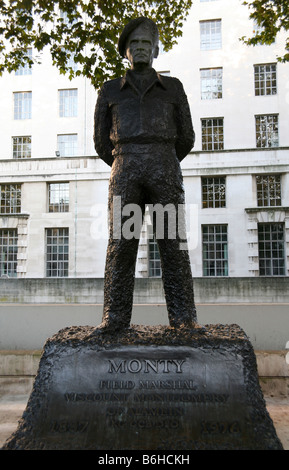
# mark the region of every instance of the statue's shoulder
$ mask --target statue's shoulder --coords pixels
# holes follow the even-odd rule
[[[107,92],[117,89],[119,89],[122,83],[123,77],[119,78],[118,78],[106,81],[102,86],[102,90],[109,91]]]
[[[183,86],[181,82],[178,78],[165,75],[163,75],[160,73],[159,75],[161,80],[163,84],[166,88],[172,88],[176,90],[181,89],[182,89]]]

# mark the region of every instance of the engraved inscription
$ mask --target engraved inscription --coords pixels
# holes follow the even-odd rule
[[[83,433],[87,431],[88,426],[89,422],[87,421],[71,421],[61,420],[59,421],[53,421],[50,426],[50,432],[55,433]]]
[[[130,408],[126,409],[119,407],[108,407],[106,413],[107,418],[110,426],[117,427],[126,426],[144,428],[177,428],[180,426],[180,422],[179,418],[185,414],[185,409],[180,407],[160,408]]]
[[[89,394],[83,393],[79,393],[69,392],[64,394],[65,401],[68,402],[79,402],[77,401],[93,402],[110,401],[114,402],[123,401],[127,401],[129,395],[125,394],[107,393],[87,393]]]
[[[146,429],[150,428],[157,429],[164,429],[162,428],[175,429],[180,426],[179,420],[175,419],[138,419],[122,421],[115,419],[109,419],[109,426],[114,427],[135,427],[141,429]]]
[[[149,390],[153,389],[176,390],[184,389],[191,390],[195,390],[196,388],[193,384],[193,380],[140,380],[139,383],[139,387],[140,389]]]
[[[164,393],[160,394],[146,393],[138,393],[133,396],[133,402],[169,402],[192,403],[217,403],[221,404],[226,403],[229,398],[229,394],[184,394],[186,393],[178,394],[174,394]],[[68,392],[63,395],[66,402],[102,402],[100,401],[109,402],[127,402],[130,396],[129,394],[103,393],[88,393],[90,394],[80,393]]]
[[[230,423],[226,422],[212,421],[203,421],[201,424],[201,430],[202,434],[208,434],[212,435],[219,434],[236,434],[240,433],[241,429],[240,427],[240,423],[236,421]]]
[[[163,407],[161,408],[157,407],[153,408],[136,408],[132,407],[127,409],[120,407],[108,407],[106,412],[107,416],[122,415],[126,412],[127,416],[138,416],[136,415],[145,416],[184,416],[185,412],[184,408],[178,407],[171,407],[167,408]]]
[[[141,372],[148,373],[152,372],[157,373],[168,373],[173,372],[178,373],[182,373],[182,366],[185,361],[180,359],[180,361],[175,359],[169,360],[165,359],[155,360],[142,359],[142,360],[137,359],[133,359],[128,361],[122,360],[117,363],[113,360],[108,359],[109,365],[108,372],[111,373],[116,372],[124,373],[128,372],[133,373],[139,373]]]
[[[121,381],[113,380],[115,381],[107,380],[101,380],[99,383],[99,388],[102,389],[133,389],[135,386],[135,382],[133,381]]]
[[[177,394],[146,394],[136,394],[134,397],[134,401],[139,402],[151,401],[162,402],[171,402],[192,403],[225,403],[228,399],[230,395],[224,394],[187,394],[183,393]]]
[[[184,447],[190,441],[193,448],[198,448],[197,435],[202,439],[220,439],[228,437],[237,438],[241,428],[241,411],[231,419],[228,414],[232,408],[236,386],[239,382],[239,369],[229,363],[229,367],[224,375],[222,356],[213,361],[202,353],[182,348],[167,352],[166,348],[150,349],[140,347],[127,350],[124,348],[117,351],[105,351],[87,356],[85,368],[81,362],[77,363],[77,378],[72,387],[71,382],[59,381],[65,389],[58,389],[63,398],[63,412],[60,418],[56,413],[50,428],[51,435],[75,433],[80,440],[86,434],[92,435],[96,431],[97,423],[102,422],[103,434],[99,438],[105,447],[109,435],[124,442],[126,436],[132,429],[133,435],[141,436],[151,442],[153,431],[157,429],[158,446],[162,447],[170,435],[175,435],[179,438],[172,443],[170,448],[176,448],[178,439]],[[230,373],[230,383],[228,388],[227,379]],[[81,419],[88,419],[84,423]]]

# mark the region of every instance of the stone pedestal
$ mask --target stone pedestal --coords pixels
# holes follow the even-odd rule
[[[46,342],[31,396],[17,430],[8,440],[3,449],[20,449],[147,450],[250,449],[256,450],[283,449],[266,408],[259,384],[255,357],[252,346],[243,331],[237,325],[207,325],[205,331],[185,330],[177,331],[168,327],[150,327],[134,326],[124,334],[114,335],[98,333],[91,327],[73,327],[62,330]]]

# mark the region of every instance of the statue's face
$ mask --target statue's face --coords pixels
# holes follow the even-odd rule
[[[141,24],[129,35],[126,46],[126,57],[131,64],[132,68],[143,67],[141,68],[151,67],[154,58],[158,57],[158,47],[153,40],[153,36],[151,32],[147,26]]]

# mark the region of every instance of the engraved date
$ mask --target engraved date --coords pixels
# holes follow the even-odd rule
[[[212,435],[221,434],[239,434],[241,430],[240,423],[237,421],[232,422],[214,421],[203,421],[201,424],[201,430],[202,434],[208,434]]]
[[[83,433],[87,431],[88,426],[89,422],[87,421],[73,421],[61,420],[59,421],[53,421],[50,426],[50,432],[55,433]]]

